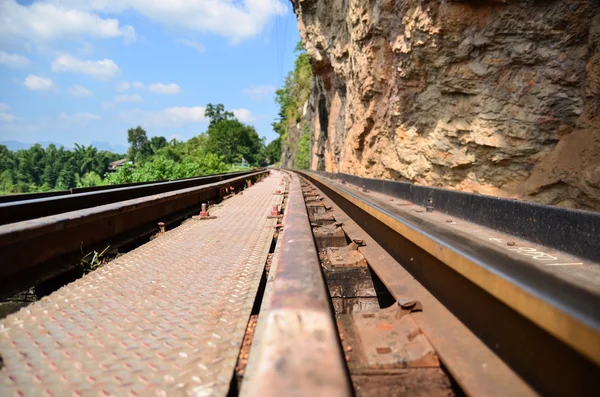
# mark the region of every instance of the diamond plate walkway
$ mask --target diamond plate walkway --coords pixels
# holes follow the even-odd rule
[[[224,396],[227,392],[270,245],[276,219],[266,218],[273,205],[280,204],[282,196],[273,194],[280,182],[280,175],[276,173],[210,211],[217,219],[189,221],[9,317],[0,322],[0,396]]]

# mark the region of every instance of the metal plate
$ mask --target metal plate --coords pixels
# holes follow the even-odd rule
[[[0,373],[0,396],[21,395],[76,396],[80,395],[153,396],[179,395],[200,396],[226,395],[272,238],[274,220],[266,218],[270,208],[280,202],[281,196],[272,195],[280,178],[272,176],[210,212],[218,219],[190,221],[124,256],[0,322],[0,352],[4,365]]]

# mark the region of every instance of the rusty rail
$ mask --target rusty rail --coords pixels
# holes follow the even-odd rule
[[[350,396],[351,392],[327,294],[301,190],[298,175],[291,175],[288,201],[286,205],[283,221],[284,228],[280,250],[276,260],[272,290],[266,303],[262,306],[258,325],[262,330],[260,346],[251,351],[250,361],[241,392],[248,396],[278,396],[290,394],[312,396]]]
[[[268,173],[265,169],[222,181],[112,203],[98,206],[0,226],[0,255],[2,262],[0,269],[0,295],[5,296],[18,290],[53,277],[70,269],[78,262],[83,253],[91,252],[96,249],[101,250],[114,242],[134,238],[155,229],[158,221],[168,222],[179,219],[199,209],[203,202],[219,199],[224,193],[224,189],[232,186],[239,190],[245,186],[247,180],[256,181],[259,177]]]
[[[172,181],[160,181],[88,188],[79,188],[64,192],[56,192],[42,193],[30,195],[26,195],[26,199],[22,200],[17,197],[12,201],[6,202],[0,201],[0,224],[6,224],[53,215],[61,213],[95,207],[101,205],[147,196],[223,181],[228,179],[251,174],[256,170],[230,173],[210,175],[206,176],[180,179]]]
[[[597,287],[598,267],[596,263],[536,244],[441,212],[424,202],[414,203],[406,199],[371,191],[362,184],[354,185],[316,173],[302,172],[304,176],[317,186],[394,258],[418,281],[515,371],[537,390],[545,394],[564,394],[581,395],[599,387],[598,372],[600,365],[600,298]],[[400,273],[396,274],[390,268],[374,265],[384,283],[397,298],[410,291],[402,286]],[[456,357],[441,355],[451,373],[455,370],[452,365]],[[457,378],[469,381],[470,376],[463,367],[457,369],[464,372]],[[579,275],[575,278],[567,265],[577,266]],[[591,241],[580,245],[598,243]],[[434,341],[439,335],[429,338]]]
[[[173,182],[175,180],[155,180],[156,181],[126,183],[111,185],[73,188],[66,190],[51,191],[45,192],[25,193],[21,193],[4,195],[0,195],[0,203],[16,202],[21,201],[71,195],[74,194],[94,192],[116,189],[127,187]],[[217,176],[223,176],[248,173],[256,170],[250,170],[248,171],[229,173],[220,173],[208,175],[208,177]],[[196,176],[194,177],[190,177],[178,179],[176,181],[204,178]]]

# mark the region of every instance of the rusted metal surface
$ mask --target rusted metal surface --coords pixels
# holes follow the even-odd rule
[[[79,210],[121,201],[173,191],[210,184],[250,174],[257,171],[245,171],[226,174],[220,174],[169,181],[161,181],[149,183],[130,184],[90,188],[80,188],[77,193],[53,197],[41,198],[14,202],[0,203],[0,224],[6,224],[44,217],[61,213]]]
[[[389,308],[381,310],[356,312],[337,316],[338,327],[349,370],[357,397],[378,396],[454,396],[455,391],[450,380],[441,368],[434,349],[408,311],[402,309],[397,304]]]
[[[364,194],[354,187],[316,178],[328,191],[347,201],[344,205],[356,208],[354,212],[368,228],[377,234],[377,238],[404,261],[403,265],[447,305],[453,305],[453,311],[491,346],[499,346],[498,353],[543,393],[553,390],[557,394],[559,383],[564,391],[583,393],[600,387],[600,380],[596,375],[600,367],[600,297],[597,287],[598,265],[582,266],[579,270],[580,274],[588,274],[590,279],[587,284],[569,274],[569,266],[564,266],[562,271],[555,271],[554,260],[569,258],[567,254],[558,252],[549,254],[541,247],[530,248],[531,244],[517,240],[516,245],[523,244],[527,253],[533,249],[535,256],[526,255],[506,243],[515,240],[484,228],[475,229],[474,225],[457,219],[451,221],[462,225],[462,230],[436,218],[437,213],[414,213],[390,203],[388,196],[377,193]],[[497,318],[512,324],[509,330],[491,326],[484,318],[492,309]],[[450,278],[466,291],[457,296],[445,288]],[[571,375],[562,377],[566,360]],[[520,341],[518,348],[508,348],[516,339]],[[528,335],[534,342],[525,342],[524,335]],[[479,237],[490,235],[494,236],[489,239]]]
[[[328,247],[343,247],[347,245],[346,236],[341,227],[334,224],[324,225],[313,229],[313,234],[319,250],[324,249]]]
[[[100,244],[110,239],[118,239],[141,228],[148,227],[153,228],[157,221],[164,221],[169,217],[188,213],[191,209],[199,208],[201,204],[219,198],[221,187],[235,185],[244,186],[247,179],[255,180],[268,172],[263,171],[221,182],[164,193],[52,216],[0,226],[0,256],[4,260],[0,270],[0,294],[5,293],[16,285],[39,276],[41,279],[47,268],[51,270],[77,260],[68,255],[75,254],[81,256],[81,252],[90,252]]]
[[[277,396],[293,394],[305,396],[350,396],[351,392],[345,369],[322,275],[298,178],[292,174],[287,204],[283,220],[284,228],[281,238],[281,250],[277,256],[277,264],[271,291],[268,297],[268,312],[261,311],[257,333],[261,331],[259,348],[253,348],[241,392],[248,396]]]
[[[277,184],[277,177],[271,177],[212,210],[219,218],[200,222],[190,221],[110,263],[0,322],[0,352],[3,364],[0,374],[0,396],[91,396],[104,395],[127,396],[210,396],[225,395],[228,390],[246,327],[272,239],[274,221],[266,218],[265,213],[282,198],[271,194]]]
[[[352,210],[352,219],[346,211],[351,210],[351,206],[345,206],[345,210],[329,198],[324,201],[333,207],[333,213],[350,239],[362,239],[364,243],[359,249],[384,284],[397,301],[417,300],[423,305],[423,311],[411,315],[422,330],[453,377],[467,395],[476,396],[533,396],[537,394],[487,346],[461,322],[408,272],[366,231],[356,223],[361,220],[356,217],[357,212]],[[394,378],[400,377],[406,380],[406,395],[422,395],[415,392],[420,384],[426,381],[433,385],[444,385],[444,375],[436,370],[421,370],[415,380],[407,371],[387,375],[372,379],[366,375],[357,377],[355,383],[358,395],[376,395],[390,391],[387,387]],[[376,237],[388,236],[390,243],[403,249],[404,245],[397,245],[398,238],[389,231],[381,230],[381,234]],[[459,295],[449,282],[446,278],[446,289],[455,295]],[[371,394],[362,394],[359,389],[361,384],[367,389],[376,390]],[[374,225],[372,218],[367,218],[364,224]],[[422,258],[413,257],[420,265]],[[346,331],[344,338],[350,338]],[[503,325],[501,329],[507,329],[507,325]],[[329,197],[335,197],[331,192]],[[492,323],[493,318],[487,322]]]
[[[87,187],[72,188],[66,190],[47,192],[26,193],[5,195],[0,196],[0,203],[14,202],[28,200],[39,199],[83,193],[94,192],[137,186],[164,183],[175,182],[172,180],[158,180],[154,181],[129,183],[110,185]],[[231,173],[222,173],[209,175],[208,177],[215,177],[222,176],[225,178],[229,175],[241,175],[257,171],[254,169],[246,171]],[[186,180],[203,178],[205,177],[189,177],[176,180],[177,181],[182,181]]]
[[[363,255],[358,250],[358,245],[354,241],[343,247],[329,247],[325,250],[331,267],[333,268],[340,267],[367,267],[367,263]]]
[[[420,328],[408,311],[404,310],[397,304],[383,310],[372,312],[355,312],[351,315],[353,324],[358,335],[368,366],[373,369],[380,368],[436,367],[440,365],[438,358],[433,348]]]

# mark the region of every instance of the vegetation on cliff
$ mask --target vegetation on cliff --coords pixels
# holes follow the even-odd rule
[[[297,57],[294,64],[294,69],[287,74],[283,87],[276,91],[276,101],[280,108],[278,115],[278,119],[272,124],[274,129],[280,136],[280,149],[297,154],[292,165],[297,168],[308,168],[309,164],[309,140],[307,121],[302,121],[303,109],[310,95],[313,76],[309,59],[301,42],[299,42],[295,50]]]

